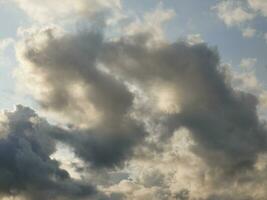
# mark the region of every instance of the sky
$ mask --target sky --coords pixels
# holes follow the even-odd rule
[[[81,200],[266,200],[267,170],[267,1],[262,0],[90,0],[0,0],[0,198],[4,200],[70,200],[74,199]]]

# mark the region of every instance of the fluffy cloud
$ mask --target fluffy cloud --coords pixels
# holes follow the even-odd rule
[[[240,66],[246,69],[249,69],[254,67],[257,62],[257,59],[255,58],[243,58],[240,63]]]
[[[255,37],[256,33],[260,33],[257,35],[261,37],[265,40],[264,34],[261,30],[253,28],[251,28],[249,22],[252,21],[253,23],[258,16],[262,16],[266,17],[267,15],[267,5],[266,1],[262,0],[250,0],[242,1],[238,0],[234,1],[233,0],[230,0],[226,1],[219,1],[216,5],[211,8],[215,10],[217,15],[227,26],[232,27],[234,26],[239,28],[242,33],[243,38],[250,38]],[[244,25],[248,27],[244,28]]]
[[[187,37],[187,42],[191,45],[199,44],[204,42],[204,41],[201,36],[200,34],[189,34]]]
[[[92,32],[62,35],[58,38],[54,36],[54,30],[48,29],[29,39],[18,48],[18,53],[24,65],[21,69],[29,82],[28,88],[32,91],[37,89],[40,92],[34,97],[44,109],[57,114],[61,117],[65,118],[70,127],[78,133],[75,135],[66,135],[60,138],[75,147],[76,153],[84,159],[90,161],[92,165],[99,166],[110,166],[119,162],[130,153],[131,146],[143,137],[144,131],[140,125],[128,115],[133,102],[133,95],[128,89],[124,83],[119,81],[108,73],[102,70],[98,62],[98,56],[101,51],[103,43],[103,36],[97,32]],[[40,35],[45,38],[43,45],[37,44],[35,39]],[[64,80],[60,79],[64,75]]]
[[[0,193],[1,197],[11,195],[17,196],[15,195],[23,196],[28,199],[36,199],[37,197],[41,199],[56,199],[62,197],[65,199],[80,198],[92,195],[96,193],[94,187],[84,183],[71,179],[67,171],[59,168],[59,164],[56,160],[52,160],[50,156],[55,150],[55,141],[49,137],[49,133],[60,131],[58,129],[50,125],[43,119],[38,117],[34,111],[29,108],[18,105],[13,112],[4,112],[5,119],[1,121],[5,128],[5,137],[0,139],[0,158],[1,162],[0,167],[1,171],[0,180]]]
[[[255,16],[253,13],[249,12],[243,8],[241,3],[242,2],[229,0],[230,1],[222,1],[217,4],[214,8],[217,12],[219,18],[228,26],[238,25],[242,23],[250,20],[254,18]]]
[[[102,188],[105,193],[112,195],[116,193],[122,198],[135,199],[141,198],[156,199],[187,198],[185,192],[179,193],[191,185],[190,194],[193,198],[200,197],[210,199],[219,198],[223,199],[230,195],[235,194],[236,199],[254,195],[253,198],[258,199],[256,193],[246,190],[249,184],[253,189],[258,187],[257,192],[264,196],[264,182],[260,188],[258,178],[265,170],[259,171],[254,168],[258,162],[258,156],[266,152],[267,145],[266,130],[263,123],[258,119],[256,106],[258,102],[256,96],[233,89],[220,65],[217,52],[203,44],[191,45],[185,42],[168,43],[164,42],[153,46],[151,33],[141,33],[122,37],[116,40],[110,40],[104,37],[103,33],[94,30],[82,32],[57,34],[57,30],[52,28],[44,30],[30,36],[16,48],[21,64],[20,70],[30,92],[43,109],[64,118],[69,130],[67,133],[54,133],[53,138],[71,146],[75,154],[88,163],[90,170],[102,169],[108,170],[120,167],[132,168],[129,173],[133,180],[122,180],[118,183],[112,182]],[[178,155],[173,153],[171,149],[167,147],[174,138],[174,133],[182,127],[188,130],[188,136],[193,143],[181,159],[192,158],[194,163],[186,162],[187,166],[182,165]],[[156,169],[137,175],[133,169],[140,167],[140,162]],[[174,166],[158,158],[153,158],[155,154],[164,155],[163,159],[169,160],[178,159]],[[200,169],[187,169],[191,165],[201,165]],[[221,183],[230,191],[218,189]],[[171,179],[170,173],[175,173],[176,179]],[[254,174],[256,178],[248,178]],[[169,175],[163,172],[169,170]],[[242,182],[243,178],[250,180]]]
[[[260,11],[263,16],[267,16],[267,2],[263,0],[248,0],[248,2],[251,8],[252,8],[257,11]]]
[[[248,38],[252,38],[254,35],[255,37],[256,31],[257,30],[250,27],[247,28],[242,31],[242,33],[243,37]]]
[[[222,200],[229,199],[240,200],[247,199],[260,200],[265,198],[267,181],[266,176],[267,135],[265,123],[259,119],[257,112],[258,101],[265,102],[264,94],[259,99],[245,90],[235,90],[225,68],[221,67],[217,50],[207,46],[197,34],[189,36],[187,41],[169,42],[165,40],[162,24],[172,18],[175,13],[171,10],[165,10],[159,5],[155,12],[150,12],[141,20],[132,21],[116,38],[107,37],[98,16],[120,8],[120,1],[91,1],[79,0],[74,8],[69,0],[63,2],[19,0],[16,2],[35,20],[45,22],[59,20],[73,15],[97,23],[93,27],[77,31],[64,30],[55,26],[29,31],[16,46],[17,57],[20,65],[15,74],[27,93],[31,95],[43,112],[50,115],[55,126],[50,124],[29,108],[18,106],[15,111],[0,114],[0,168],[2,172],[0,176],[0,191],[3,196],[23,196],[29,199],[61,199],[136,200],[140,199],[171,200],[175,199],[186,200]],[[231,1],[224,1],[215,8],[229,27],[251,19],[255,16]],[[245,67],[251,66],[257,62],[253,59],[245,59],[240,63]],[[258,82],[250,76],[251,87],[258,87]],[[249,78],[236,78],[241,85]],[[61,144],[69,151],[62,151],[57,144]],[[76,173],[76,180],[71,176],[69,170]],[[60,154],[66,157],[67,161],[60,158]],[[79,161],[71,160],[74,156]],[[57,5],[61,8],[55,11]]]
[[[183,43],[176,43],[167,45],[154,49],[147,49],[140,43],[133,43],[122,40],[108,45],[104,58],[106,65],[129,81],[140,85],[146,94],[153,96],[153,89],[158,90],[157,86],[163,87],[167,84],[167,90],[171,84],[175,89],[174,95],[180,100],[176,103],[181,107],[180,111],[166,117],[166,124],[171,132],[176,128],[182,125],[185,126],[192,131],[192,135],[199,145],[194,151],[213,165],[221,167],[230,172],[236,168],[248,167],[252,167],[258,153],[265,151],[266,144],[265,131],[262,124],[258,121],[256,111],[257,100],[253,95],[234,91],[225,81],[224,75],[218,70],[218,58],[216,52],[209,49],[204,45],[197,45],[190,47]],[[213,161],[216,156],[221,156],[221,160],[214,162]],[[253,131],[246,131],[246,126],[250,127]],[[246,121],[246,125],[241,122]],[[244,135],[248,140],[244,140]],[[238,145],[233,141],[238,141]]]
[[[53,0],[42,1],[40,0],[14,0],[16,4],[28,14],[33,20],[44,23],[56,21],[61,20],[73,20],[73,18],[85,17],[89,19],[89,18],[93,18],[97,19],[101,13],[106,12],[111,12],[120,9],[121,5],[120,0],[114,0],[110,1],[106,0],[76,0],[74,4],[72,0],[53,1]]]
[[[162,27],[165,23],[171,20],[175,15],[175,14],[174,10],[170,9],[164,9],[162,4],[158,4],[156,8],[153,11],[145,13],[143,19],[136,18],[134,21],[127,25],[124,29],[124,34],[126,35],[135,36],[133,35],[144,33],[144,34],[149,33],[151,33],[151,37],[153,37],[153,40],[157,42],[161,41],[165,39],[165,33]]]

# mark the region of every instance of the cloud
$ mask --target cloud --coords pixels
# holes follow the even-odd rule
[[[59,118],[63,117],[76,134],[71,134],[57,137],[74,147],[76,153],[96,167],[109,167],[117,164],[127,158],[131,151],[132,146],[141,140],[145,133],[142,127],[133,119],[129,115],[130,110],[134,100],[133,95],[128,89],[125,84],[101,69],[98,60],[98,56],[101,51],[103,43],[103,36],[97,32],[83,32],[75,34],[67,34],[57,38],[54,34],[54,30],[49,29],[41,32],[28,39],[18,47],[18,53],[23,64],[22,69],[24,74],[24,78],[28,78],[28,87],[36,99],[43,109],[58,115]],[[44,43],[41,44],[35,39],[39,37],[44,38]],[[60,79],[64,75],[64,80]],[[37,89],[38,93],[33,93]]]
[[[233,78],[232,76],[233,87],[236,89],[251,93],[257,96],[261,93],[264,92],[264,89],[261,83],[257,78],[255,74],[255,66],[257,62],[257,59],[255,58],[242,58],[240,62],[240,65],[241,71],[234,73],[232,73]]]
[[[264,34],[261,30],[257,30],[254,28],[250,27],[250,22],[254,23],[258,16],[262,15],[263,17],[267,17],[267,4],[265,1],[259,0],[252,0],[242,1],[238,0],[234,1],[232,0],[229,0],[225,1],[219,1],[216,5],[212,7],[212,10],[215,10],[218,16],[227,26],[232,27],[238,27],[242,33],[243,38],[250,38],[254,37],[257,33],[259,33],[258,35],[264,39],[265,39]],[[244,26],[248,26],[245,29]]]
[[[104,37],[103,33],[94,30],[81,32],[57,34],[55,29],[47,29],[32,35],[18,46],[17,51],[21,63],[20,70],[25,71],[23,78],[26,78],[29,89],[43,109],[65,118],[69,128],[67,133],[53,133],[53,138],[67,144],[72,147],[75,154],[88,163],[92,170],[101,169],[111,169],[123,167],[130,161],[151,156],[148,152],[157,153],[162,152],[169,140],[172,140],[175,131],[182,127],[186,128],[194,144],[188,150],[198,163],[202,163],[201,173],[207,174],[208,180],[203,180],[198,174],[187,182],[185,176],[179,183],[179,189],[187,188],[191,181],[197,185],[190,191],[194,197],[204,192],[202,196],[206,198],[217,193],[220,184],[232,186],[234,182],[246,177],[246,172],[258,174],[254,167],[257,163],[258,155],[266,152],[266,130],[263,122],[258,119],[257,110],[258,101],[255,95],[233,89],[227,79],[223,68],[220,68],[219,57],[215,49],[211,49],[204,44],[191,45],[185,42],[167,43],[159,43],[155,46],[147,45],[153,38],[150,33],[143,33],[122,37],[116,40],[110,40]],[[165,189],[165,175],[157,177],[144,174],[139,178],[138,189],[128,195],[119,183],[109,185],[103,190],[127,194],[129,199],[140,198],[153,198],[160,191],[169,197],[179,191]],[[241,181],[238,185],[243,191],[248,184]],[[257,179],[252,178],[249,183],[258,184]],[[232,192],[240,195],[237,189],[233,187]],[[205,181],[206,187],[201,187],[201,180]],[[190,174],[186,166],[183,174]],[[34,94],[33,89],[38,90],[39,94]],[[90,118],[93,112],[96,119]],[[155,165],[161,165],[159,159]],[[219,192],[226,193],[225,189]],[[129,185],[135,185],[130,181]]]
[[[51,132],[58,131],[56,127],[51,126],[43,119],[38,117],[36,113],[29,108],[18,105],[14,111],[10,112],[6,111],[4,114],[6,119],[2,122],[6,126],[5,133],[6,136],[0,139],[0,158],[1,162],[0,167],[1,171],[0,180],[0,195],[5,196],[13,195],[14,196],[21,196],[30,199],[36,199],[37,197],[41,199],[54,199],[61,198],[65,199],[82,198],[82,197],[94,195],[96,192],[95,188],[89,184],[73,180],[69,176],[68,172],[59,168],[59,163],[55,160],[51,159],[50,156],[55,150],[55,141],[49,137],[48,133]]]
[[[236,89],[238,89],[252,93],[255,92],[259,92],[262,88],[260,87],[262,87],[255,75],[256,74],[252,71],[248,72],[245,72],[237,74],[234,75],[234,77],[233,81]]]
[[[37,195],[49,200],[41,191],[48,191],[55,198],[77,199],[82,198],[105,199],[189,199],[260,199],[266,196],[266,175],[265,157],[267,145],[266,125],[259,118],[257,112],[258,100],[256,95],[243,91],[234,89],[225,69],[221,66],[218,52],[201,41],[198,35],[191,36],[192,41],[166,42],[161,24],[173,17],[173,11],[159,8],[154,12],[147,13],[142,21],[133,22],[129,26],[131,31],[114,38],[107,37],[101,25],[77,31],[67,31],[55,26],[29,31],[15,48],[20,65],[16,72],[17,77],[27,93],[32,96],[43,112],[53,115],[54,127],[37,116],[31,109],[19,106],[13,119],[12,112],[1,117],[0,130],[1,139],[0,150],[12,149],[15,153],[7,159],[4,153],[0,159],[5,161],[1,167],[8,172],[2,185],[0,180],[0,190],[5,194],[20,189],[24,196],[34,199]],[[82,167],[73,162],[71,167],[80,173],[80,180],[73,180],[66,169],[61,168],[58,158],[54,157],[57,152],[55,145],[59,142],[68,146],[73,156],[77,156],[82,163]],[[222,14],[229,26],[252,19],[255,16],[227,2],[215,9],[234,12],[230,17]],[[10,174],[25,177],[20,183],[25,187],[9,187]],[[248,67],[256,63],[253,59],[244,59],[241,64]],[[17,163],[23,164],[19,173],[9,172]],[[31,179],[28,170],[35,167],[41,174],[31,170],[36,175]],[[12,122],[13,131],[9,132],[5,120]],[[43,6],[46,11],[57,3],[48,1],[49,7]],[[13,146],[13,135],[20,141]],[[32,3],[38,9],[38,1]]]
[[[107,66],[114,70],[115,74],[120,75],[130,82],[138,84],[145,93],[153,97],[153,90],[159,85],[164,88],[164,84],[171,85],[176,88],[175,95],[179,97],[180,112],[170,115],[166,117],[166,125],[170,132],[182,125],[186,127],[192,132],[192,136],[197,143],[195,153],[202,157],[211,165],[222,168],[225,172],[230,173],[241,170],[243,168],[251,168],[255,162],[258,153],[265,151],[266,145],[266,136],[264,127],[258,119],[256,111],[257,100],[255,96],[246,93],[235,91],[225,82],[224,74],[218,70],[218,58],[216,53],[208,48],[204,45],[197,45],[190,47],[183,43],[176,43],[167,45],[154,49],[147,49],[140,43],[133,43],[122,40],[109,45],[106,51],[104,58]],[[222,157],[220,161],[213,162],[216,156]],[[247,131],[249,126],[251,131]],[[153,109],[158,108],[155,105]],[[242,123],[246,121],[246,125]]]
[[[250,27],[247,28],[242,31],[242,33],[243,37],[248,38],[253,38],[251,37],[255,36],[256,32],[257,32],[256,29],[254,29]]]
[[[160,2],[153,11],[148,12],[144,14],[143,19],[137,18],[126,26],[124,29],[124,34],[127,35],[133,36],[134,35],[144,33],[142,34],[150,33],[154,40],[155,41],[159,42],[160,41],[165,40],[165,33],[162,26],[172,19],[175,15],[175,11],[171,9],[164,9],[162,4]]]
[[[255,16],[254,14],[248,11],[244,8],[243,8],[241,3],[238,1],[234,1],[230,0],[228,1],[223,1],[219,2],[216,6],[213,7],[217,12],[219,18],[228,26],[240,25],[242,23],[253,19]]]
[[[110,1],[106,0],[78,0],[74,3],[70,0],[66,0],[58,1],[48,0],[44,2],[40,0],[14,0],[17,5],[23,10],[35,21],[43,23],[47,23],[60,20],[66,21],[68,20],[79,19],[79,17],[92,18],[97,18],[99,14],[104,13],[111,12],[114,10],[119,10],[121,6],[120,0],[114,0]]]
[[[266,100],[265,102],[266,96],[266,90],[264,87],[263,83],[257,78],[254,65],[256,64],[257,60],[256,58],[242,58],[240,64],[240,68],[241,69],[236,72],[232,69],[230,75],[228,72],[228,78],[232,84],[233,88],[237,89],[235,90],[240,90],[244,92],[250,93],[256,96],[259,102],[257,106],[257,108],[258,114],[260,118],[265,119],[266,111]],[[232,66],[228,64],[227,68],[232,68]]]
[[[204,41],[201,36],[200,34],[189,34],[187,37],[187,41],[190,45],[194,45],[199,44],[204,42]]]
[[[256,11],[260,11],[261,14],[266,17],[267,15],[267,2],[263,0],[248,0],[248,3],[250,7]]]
[[[240,63],[240,65],[242,68],[249,69],[254,67],[257,62],[257,59],[255,58],[243,58]]]

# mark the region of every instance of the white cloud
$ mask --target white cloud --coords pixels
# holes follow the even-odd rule
[[[250,20],[254,18],[255,16],[254,14],[249,12],[243,8],[240,2],[236,1],[228,0],[230,1],[222,1],[219,3],[214,7],[212,8],[215,9],[217,12],[218,16],[227,26],[231,26],[238,25],[242,23]]]
[[[67,20],[72,19],[76,17],[87,16],[91,16],[91,17],[104,10],[113,10],[121,8],[121,4],[120,0],[76,0],[75,3],[71,0],[62,0],[58,1],[52,0],[15,0],[19,7],[23,10],[35,21],[42,22],[42,23],[51,22],[57,20]]]
[[[224,1],[219,1],[212,9],[216,11],[218,16],[226,25],[230,27],[237,26],[240,30],[244,38],[250,38],[254,37],[257,33],[261,36],[264,35],[263,39],[267,40],[267,33],[265,34],[260,30],[258,30],[249,26],[245,28],[244,25],[249,25],[248,22],[251,21],[255,21],[255,18],[261,15],[264,17],[267,17],[267,1],[265,0],[243,0],[245,1],[239,0],[226,0]]]
[[[242,68],[249,69],[254,67],[257,62],[257,59],[255,58],[243,58],[240,63],[240,65]]]
[[[187,42],[191,45],[200,44],[198,43],[203,43],[204,41],[201,36],[200,34],[189,34],[186,39],[187,39]]]
[[[231,65],[227,65],[228,68],[231,72],[229,79],[235,89],[250,93],[254,95],[258,98],[259,103],[258,105],[259,107],[258,111],[259,117],[261,117],[265,118],[267,106],[267,91],[263,84],[262,83],[257,77],[253,68],[257,62],[257,58],[243,58],[240,63],[240,66],[242,70],[241,72],[236,72],[233,70]]]
[[[255,37],[256,31],[257,33],[256,29],[249,27],[246,28],[242,30],[242,34],[244,38],[252,38],[254,35]]]
[[[158,4],[158,5],[154,11],[145,13],[145,14],[142,20],[138,18],[127,26],[126,27],[124,32],[128,35],[134,35],[138,33],[151,33],[153,37],[153,39],[157,41],[162,40],[165,38],[165,34],[163,28],[163,24],[171,20],[175,15],[175,14],[174,10],[170,9],[166,9],[162,8],[162,4]]]
[[[255,10],[256,11],[260,11],[262,15],[267,17],[267,1],[265,0],[248,0],[248,2],[251,8]]]
[[[256,93],[262,90],[262,86],[261,85],[256,77],[254,72],[245,72],[241,73],[237,73],[234,75],[234,79],[235,87],[236,88],[240,90],[252,93]]]

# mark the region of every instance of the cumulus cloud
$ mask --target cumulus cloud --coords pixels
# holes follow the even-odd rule
[[[263,0],[248,0],[248,2],[251,8],[252,8],[257,11],[261,12],[262,15],[266,17],[267,15],[267,2]]]
[[[249,69],[253,68],[257,62],[257,59],[255,58],[243,58],[240,63],[240,65],[242,68]]]
[[[29,90],[43,109],[65,118],[70,132],[53,134],[53,138],[71,146],[76,155],[88,163],[93,170],[127,166],[121,165],[137,160],[132,166],[138,166],[137,158],[145,160],[155,153],[164,152],[169,141],[173,139],[174,132],[182,127],[186,128],[193,143],[188,150],[196,162],[202,165],[199,172],[195,169],[195,176],[187,182],[185,177],[175,171],[177,177],[182,178],[175,190],[170,190],[171,185],[175,189],[175,185],[166,180],[167,174],[160,175],[164,167],[158,172],[153,170],[148,173],[141,174],[135,182],[122,180],[118,183],[110,184],[102,189],[107,193],[121,193],[129,199],[148,198],[169,199],[179,195],[179,190],[186,189],[193,182],[197,185],[189,190],[192,197],[199,195],[204,198],[211,199],[218,195],[231,195],[225,190],[218,190],[219,183],[231,186],[237,181],[243,192],[248,184],[259,185],[256,178],[244,183],[240,179],[247,177],[246,172],[257,173],[255,166],[258,161],[258,155],[266,152],[266,130],[263,123],[258,119],[257,110],[258,101],[255,95],[233,89],[227,79],[223,68],[220,68],[219,57],[216,50],[208,47],[204,43],[193,45],[185,42],[167,43],[159,43],[155,46],[147,45],[153,38],[150,33],[141,33],[129,36],[124,36],[116,40],[106,39],[103,33],[94,30],[81,32],[57,34],[56,29],[46,29],[29,37],[17,47],[17,51],[21,64],[20,70],[23,77],[27,82]],[[228,191],[241,195],[236,187]],[[184,166],[184,175],[192,172]],[[203,173],[208,179],[203,179],[196,173]],[[155,164],[160,166],[160,158]],[[261,186],[257,191],[263,191]],[[165,166],[170,166],[169,161]],[[124,187],[128,188],[126,193]]]
[[[245,90],[236,90],[228,76],[227,71],[221,64],[217,50],[204,43],[198,34],[188,36],[188,41],[167,42],[164,37],[163,24],[174,16],[174,11],[163,9],[160,4],[155,11],[147,13],[142,20],[131,21],[117,38],[107,37],[103,28],[97,17],[108,10],[121,7],[119,1],[105,1],[79,0],[74,8],[69,0],[63,2],[18,0],[16,1],[34,20],[47,22],[70,16],[87,16],[97,25],[81,30],[65,30],[56,26],[32,29],[21,35],[22,39],[16,46],[17,57],[20,65],[15,74],[24,90],[35,100],[41,111],[52,116],[53,126],[28,107],[18,106],[15,111],[7,111],[0,115],[0,168],[3,172],[0,176],[0,191],[3,196],[19,195],[29,199],[60,199],[137,200],[141,199],[170,200],[176,199],[185,200],[223,200],[227,199],[242,200],[246,199],[261,200],[266,196],[266,170],[267,131],[265,123],[259,119],[257,111],[258,102],[265,102],[264,94],[259,98]],[[232,26],[251,19],[255,16],[231,1],[224,1],[215,8],[227,25]],[[78,162],[64,161],[59,155],[61,151],[58,144],[68,149],[66,157],[77,158]],[[247,68],[254,66],[257,60],[247,57],[239,64]],[[258,83],[251,74],[249,81],[252,87],[258,87]],[[67,170],[74,170],[76,174],[75,180]],[[246,79],[240,78],[237,82],[243,85]],[[61,8],[55,11],[57,5]]]
[[[73,18],[85,17],[90,18],[97,18],[100,13],[107,12],[111,12],[115,10],[119,10],[121,8],[121,4],[120,0],[114,0],[110,1],[106,0],[78,0],[74,3],[70,0],[57,1],[49,0],[45,1],[37,0],[14,0],[17,5],[22,9],[34,20],[38,22],[44,23],[56,21],[61,20],[73,20]]]
[[[130,109],[133,103],[133,94],[129,91],[124,83],[119,81],[108,73],[102,70],[98,62],[98,56],[101,51],[103,43],[103,36],[97,32],[84,32],[64,35],[58,38],[54,36],[53,30],[49,29],[39,33],[45,37],[44,44],[35,43],[36,36],[30,38],[18,48],[21,60],[24,64],[21,69],[24,76],[30,81],[28,86],[31,91],[38,89],[38,94],[35,95],[36,99],[42,107],[44,109],[57,114],[66,119],[65,123],[74,130],[78,128],[79,134],[73,135],[57,136],[66,142],[74,146],[77,154],[86,160],[91,161],[91,165],[102,166],[111,166],[122,160],[130,152],[131,146],[139,140],[145,133],[141,126],[129,116]],[[37,80],[30,78],[37,77]],[[64,76],[64,81],[60,78]]]
[[[203,43],[204,41],[201,36],[200,34],[189,34],[187,37],[187,42],[191,45],[200,44],[198,43]]]
[[[165,23],[171,20],[175,15],[175,14],[174,10],[170,9],[164,9],[162,4],[158,4],[156,8],[152,11],[148,12],[144,14],[143,19],[138,18],[138,17],[124,28],[124,31],[126,35],[134,36],[133,35],[144,33],[142,34],[151,33],[151,37],[153,37],[153,40],[157,42],[164,40],[165,40],[165,33],[162,27]]]
[[[262,84],[257,78],[255,74],[255,66],[257,62],[257,59],[255,58],[242,58],[240,62],[240,67],[241,71],[239,72],[232,73],[233,79],[232,77],[233,82],[233,86],[237,89],[251,93],[257,96],[261,93],[264,92],[264,88],[262,85]]]
[[[213,7],[217,12],[218,16],[227,26],[231,26],[238,25],[242,23],[253,19],[255,16],[254,14],[246,10],[242,5],[240,1],[234,1],[230,0],[228,1],[220,1],[217,5]]]
[[[265,131],[262,124],[258,121],[256,111],[257,100],[253,95],[234,91],[225,81],[224,75],[218,68],[218,58],[217,53],[211,50],[204,45],[197,45],[190,47],[183,43],[177,43],[166,45],[156,49],[147,49],[141,43],[133,44],[122,40],[109,45],[104,56],[107,65],[115,70],[115,74],[120,74],[128,80],[140,84],[147,94],[151,94],[159,82],[164,88],[164,83],[168,83],[176,88],[175,94],[169,94],[179,96],[179,102],[177,102],[181,108],[179,112],[167,116],[166,124],[170,131],[182,125],[192,130],[192,135],[200,146],[196,149],[196,153],[204,157],[211,164],[217,165],[222,167],[226,170],[233,170],[237,167],[249,167],[253,164],[259,152],[265,151]],[[243,119],[253,131],[245,131],[246,124],[242,124]],[[219,161],[213,162],[214,157],[219,155],[223,158]],[[243,140],[244,134],[248,140]],[[238,141],[238,145],[233,141]]]
[[[61,198],[65,199],[80,198],[97,193],[93,186],[74,180],[70,178],[68,172],[60,168],[58,162],[50,158],[50,156],[55,150],[55,141],[49,137],[49,133],[58,131],[56,127],[51,126],[43,119],[38,117],[36,113],[29,108],[18,105],[14,111],[10,112],[6,111],[4,114],[6,119],[1,123],[6,125],[5,132],[6,136],[0,139],[0,158],[1,162],[0,167],[1,171],[0,180],[0,193],[1,197],[12,195],[25,197],[27,199],[34,199],[38,198],[43,199],[54,199]]]
[[[267,5],[266,1],[258,0],[250,0],[242,1],[238,0],[234,1],[232,0],[229,0],[225,1],[219,1],[216,5],[211,8],[216,11],[216,13],[220,20],[221,20],[229,27],[237,27],[241,32],[243,37],[246,38],[251,38],[255,36],[256,34],[262,38],[263,39],[265,39],[263,31],[250,27],[251,24],[255,23],[255,20],[260,16],[266,17],[267,15]],[[243,27],[246,26],[248,27]]]
[[[248,38],[253,38],[251,37],[255,36],[256,32],[256,29],[249,27],[247,28],[243,30],[242,29],[242,33],[243,37]]]

